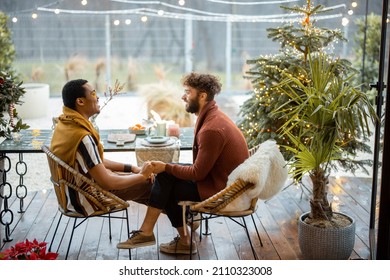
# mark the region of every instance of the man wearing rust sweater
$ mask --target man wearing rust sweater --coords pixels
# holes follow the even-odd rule
[[[228,116],[221,112],[213,99],[221,90],[221,84],[216,76],[205,74],[191,73],[183,78],[183,84],[185,92],[182,98],[186,105],[186,111],[197,115],[193,147],[193,165],[169,164],[157,161],[153,163],[154,173],[158,174],[154,182],[145,219],[139,230],[133,232],[128,240],[117,245],[118,249],[128,249],[156,244],[153,229],[161,212],[164,211],[179,234],[172,242],[160,245],[160,251],[167,253],[180,254],[192,254],[197,252],[196,245],[192,245],[192,252],[190,252],[190,236],[184,234],[183,214],[178,202],[184,200],[201,201],[206,199],[225,188],[229,174],[249,156],[246,142],[241,132]]]

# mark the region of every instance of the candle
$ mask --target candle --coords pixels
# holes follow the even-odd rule
[[[168,136],[173,136],[179,138],[180,134],[180,129],[179,124],[170,124],[168,127]]]

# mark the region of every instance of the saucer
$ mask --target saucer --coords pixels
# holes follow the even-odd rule
[[[170,139],[169,137],[163,136],[149,136],[151,137],[146,137],[145,140],[150,143],[153,144],[159,144],[164,143]]]

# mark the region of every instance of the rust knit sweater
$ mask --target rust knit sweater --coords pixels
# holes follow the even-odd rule
[[[193,149],[193,165],[185,166],[174,164],[166,164],[166,171],[178,178],[186,180],[193,180],[197,182],[198,191],[202,200],[206,199],[226,187],[227,180],[230,173],[249,156],[247,145],[244,136],[240,130],[228,116],[218,109],[215,101],[211,101],[203,108],[198,117],[195,126]]]

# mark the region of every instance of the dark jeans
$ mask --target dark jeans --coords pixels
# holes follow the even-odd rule
[[[176,228],[184,226],[183,225],[182,207],[178,205],[178,202],[186,200],[193,201],[201,201],[197,188],[196,182],[188,180],[179,179],[170,174],[164,172],[158,174],[152,187],[150,198],[149,205],[155,208],[164,210],[168,217],[171,222],[172,226]]]

